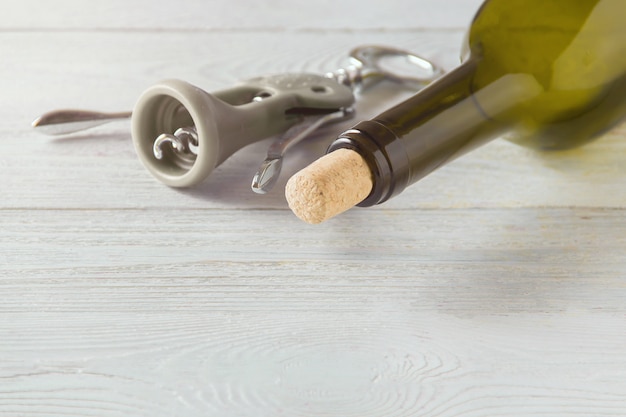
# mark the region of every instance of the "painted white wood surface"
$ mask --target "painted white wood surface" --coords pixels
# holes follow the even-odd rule
[[[196,31],[201,30],[231,30],[236,32],[260,30],[278,32],[289,30],[309,30],[313,32],[359,30],[392,32],[409,30],[438,29],[455,29],[464,28],[481,2],[480,0],[448,0],[444,1],[414,0],[388,0],[383,5],[373,1],[351,0],[318,0],[314,2],[301,0],[266,0],[262,1],[244,0],[235,2],[227,0],[180,0],[175,3],[162,1],[138,0],[95,0],[87,7],[73,0],[60,0],[49,6],[40,0],[23,0],[19,4],[6,2],[3,6],[3,27],[12,29],[101,30],[111,29]]]
[[[626,127],[583,149],[557,154],[540,154],[496,141],[429,177],[384,206],[352,211],[317,228],[300,223],[288,210],[282,194],[285,178],[273,193],[260,197],[249,192],[249,181],[269,142],[253,145],[231,158],[196,190],[176,191],[158,184],[143,169],[134,155],[126,123],[105,126],[88,133],[51,141],[30,131],[29,123],[38,113],[61,106],[114,110],[130,108],[141,90],[162,78],[179,77],[213,91],[254,75],[291,71],[325,72],[345,64],[346,50],[366,42],[408,47],[451,68],[455,63],[465,24],[478,1],[304,2],[154,2],[136,1],[62,2],[21,1],[3,5],[0,42],[0,416],[421,416],[436,417],[537,416],[626,416]],[[284,177],[316,157],[347,123],[323,131],[314,140],[289,155]],[[363,96],[358,113],[365,118],[408,93],[382,87]]]

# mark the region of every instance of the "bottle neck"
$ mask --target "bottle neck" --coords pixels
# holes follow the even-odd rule
[[[373,172],[374,186],[372,194],[359,205],[368,206],[381,203],[396,195],[412,184],[445,164],[499,136],[512,127],[514,121],[507,116],[512,108],[529,97],[537,94],[536,85],[512,76],[506,76],[476,91],[473,82],[479,60],[470,59],[414,96],[368,121],[362,122],[340,136],[330,147],[329,151],[341,148],[350,148],[360,153],[365,158]]]

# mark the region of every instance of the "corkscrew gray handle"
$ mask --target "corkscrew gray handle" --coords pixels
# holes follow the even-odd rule
[[[284,74],[275,76],[255,78],[236,87],[210,94],[182,80],[166,80],[150,88],[142,94],[134,108],[132,120],[132,135],[137,153],[146,168],[161,182],[174,187],[188,187],[197,184],[206,178],[213,169],[238,150],[252,143],[285,132],[311,115],[334,113],[340,109],[352,107],[355,97],[350,89],[326,77],[310,74]]]

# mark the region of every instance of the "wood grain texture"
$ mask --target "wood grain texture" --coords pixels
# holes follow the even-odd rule
[[[3,247],[13,246],[12,258],[3,263],[1,320],[3,368],[0,377],[0,409],[7,415],[49,413],[56,415],[376,415],[471,416],[508,415],[619,415],[626,407],[623,389],[626,287],[621,277],[626,226],[622,210],[552,209],[509,210],[429,210],[404,214],[405,228],[391,228],[389,219],[404,215],[395,211],[350,213],[335,229],[313,228],[289,220],[284,210],[246,210],[250,223],[236,222],[241,212],[206,210],[171,211],[131,210],[5,212],[2,217]],[[486,225],[484,233],[459,234],[469,223]],[[254,242],[243,242],[241,236],[253,237]]]
[[[145,0],[120,0],[96,1],[89,7],[83,7],[74,0],[59,0],[53,5],[45,5],[37,0],[24,0],[20,4],[4,4],[2,27],[17,30],[49,29],[64,30],[164,30],[186,31],[223,30],[242,32],[259,29],[268,32],[279,32],[295,30],[307,30],[322,34],[339,30],[396,31],[431,29],[464,29],[482,1],[478,0],[447,0],[445,5],[423,0],[393,0],[382,3],[353,0],[334,1],[330,0],[320,0],[313,2],[304,0],[242,1],[214,0],[204,1],[186,0],[178,1],[175,6],[167,2],[156,2]]]
[[[259,197],[248,189],[269,142],[255,143],[228,160],[202,185],[192,190],[173,190],[156,183],[136,160],[126,123],[107,125],[86,133],[52,140],[33,133],[28,125],[39,114],[53,108],[79,107],[109,111],[130,109],[142,90],[162,78],[179,77],[212,91],[256,75],[298,71],[321,73],[346,65],[346,52],[359,44],[379,43],[409,48],[452,68],[456,63],[465,24],[479,1],[303,2],[238,2],[185,0],[174,5],[136,0],[83,3],[71,0],[48,3],[26,0],[4,5],[0,25],[0,253],[0,417],[71,416],[291,417],[304,416],[441,417],[626,416],[626,162],[626,129],[622,126],[595,143],[577,151],[541,154],[498,140],[438,171],[387,204],[369,209],[357,209],[316,228],[298,221],[288,209],[282,193],[287,177],[319,156],[332,139],[356,120],[326,129],[288,155],[283,177],[272,193]],[[372,115],[411,93],[386,84],[360,97],[358,118]]]

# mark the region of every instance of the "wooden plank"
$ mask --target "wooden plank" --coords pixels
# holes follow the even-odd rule
[[[6,350],[0,385],[0,405],[3,415],[35,416],[40,414],[95,416],[273,416],[304,415],[419,416],[562,415],[616,416],[626,409],[621,368],[626,364],[624,356],[617,353],[623,344],[623,321],[606,313],[583,317],[576,313],[560,313],[558,318],[544,314],[476,318],[371,312],[343,313],[340,321],[335,314],[320,313],[297,316],[281,313],[256,315],[244,312],[196,314],[174,313],[128,314],[111,312],[83,314],[79,323],[65,313],[31,314],[27,317],[42,327],[22,332],[20,351]]]
[[[626,309],[621,271],[625,269],[626,217],[623,210],[556,209],[458,210],[353,212],[327,228],[312,228],[287,218],[282,210],[94,210],[5,210],[0,217],[0,291],[4,296],[0,308],[0,415],[34,416],[39,414],[100,416],[333,415],[393,416],[524,415],[536,414],[614,416],[626,410],[623,373],[626,365]]]
[[[163,79],[181,78],[210,91],[231,87],[237,82],[262,75],[290,72],[309,72],[321,74],[349,65],[348,52],[359,45],[376,44],[389,45],[412,50],[448,68],[457,65],[463,34],[462,30],[442,33],[431,31],[404,33],[296,33],[287,37],[278,37],[273,33],[260,32],[252,36],[246,33],[169,33],[155,32],[105,33],[97,32],[73,33],[37,32],[0,32],[0,52],[21,64],[16,66],[7,61],[0,68],[2,77],[0,81],[6,97],[12,97],[0,104],[8,116],[3,126],[22,130],[34,117],[31,112],[43,112],[55,107],[79,106],[107,110],[131,109],[142,90]],[[376,105],[371,98],[362,104],[365,110],[380,110],[384,105]],[[376,100],[389,100],[383,91],[376,91]],[[401,92],[392,90],[387,96],[395,97]],[[45,49],[41,45],[46,41],[50,43]]]
[[[237,31],[262,30],[268,32],[280,32],[294,30],[307,30],[318,32],[354,30],[383,32],[399,30],[430,28],[445,29],[466,27],[482,0],[446,0],[445,8],[426,0],[393,0],[382,3],[376,2],[319,0],[314,2],[302,0],[283,0],[270,2],[214,0],[201,2],[190,0],[184,0],[173,3],[142,0],[112,0],[105,2],[96,2],[87,7],[72,0],[60,0],[49,6],[35,0],[23,0],[18,4],[8,4],[3,7],[2,27],[11,30],[35,30],[39,29],[74,30],[168,30],[181,31],[220,30]]]
[[[208,280],[202,284],[210,287],[222,280],[257,281],[283,279],[297,285],[301,277],[315,279],[350,280],[383,291],[388,279],[406,280],[409,287],[429,275],[445,280],[436,284],[427,279],[421,286],[442,286],[436,290],[456,291],[480,305],[493,294],[481,294],[480,285],[470,294],[465,286],[476,281],[491,285],[513,286],[515,295],[521,295],[523,285],[590,285],[594,290],[564,294],[596,300],[599,295],[621,290],[619,272],[626,263],[622,250],[626,240],[626,221],[622,209],[519,209],[390,210],[353,211],[323,227],[311,227],[287,215],[286,210],[163,209],[141,210],[3,210],[0,217],[2,253],[2,284],[17,286],[31,279],[54,286],[57,281],[83,281],[95,289],[105,279],[125,283],[131,291],[137,283],[132,275],[178,282],[178,277]],[[29,298],[30,286],[24,286],[19,294],[16,288],[4,292],[3,303],[14,302],[8,312],[38,304],[20,303]],[[81,294],[76,294],[75,300],[65,307],[90,308],[91,302],[116,303],[117,297],[80,301]],[[563,293],[545,288],[545,297],[560,297]],[[617,293],[607,299],[620,306],[623,300]],[[53,296],[47,299],[53,311],[58,307]],[[399,295],[392,286],[390,300]],[[516,297],[500,294],[513,302]],[[533,304],[533,296],[526,299]]]

